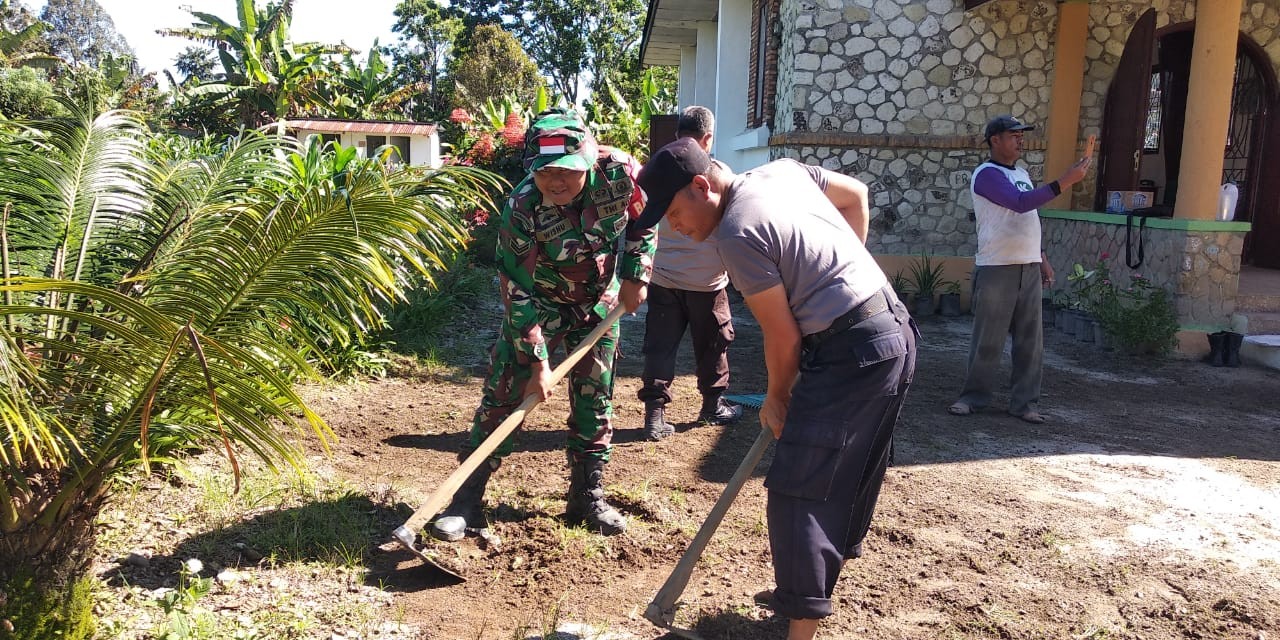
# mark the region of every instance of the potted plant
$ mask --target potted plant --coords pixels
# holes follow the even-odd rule
[[[948,280],[943,283],[943,292],[939,299],[940,314],[946,317],[956,317],[962,315],[960,282],[952,280]]]
[[[891,287],[901,301],[907,302],[911,291],[910,281],[904,276],[902,271],[900,270],[889,278]]]
[[[944,270],[942,263],[933,263],[929,255],[922,252],[919,258],[910,265],[910,281],[914,296],[911,304],[912,316],[923,317],[933,315],[936,309],[934,295],[945,282],[943,278]]]

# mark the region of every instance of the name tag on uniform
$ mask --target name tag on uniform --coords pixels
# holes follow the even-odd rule
[[[598,215],[601,219],[614,216],[618,216],[624,212],[628,201],[627,199],[616,199],[603,204],[597,207]]]
[[[549,215],[540,216],[539,221],[539,228],[535,233],[535,237],[538,242],[546,243],[561,236],[573,227],[571,221],[553,210]]]

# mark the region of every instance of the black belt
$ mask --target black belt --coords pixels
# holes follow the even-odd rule
[[[887,296],[883,291],[877,291],[874,295],[856,306],[849,311],[837,318],[824,330],[804,336],[802,340],[802,345],[807,348],[812,348],[830,337],[846,330],[872,317],[889,310],[889,304]]]

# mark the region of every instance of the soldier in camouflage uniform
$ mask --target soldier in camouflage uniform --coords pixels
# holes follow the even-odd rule
[[[549,353],[562,343],[571,352],[619,302],[633,313],[644,300],[655,248],[654,232],[634,224],[646,200],[634,180],[640,168],[635,159],[620,150],[599,146],[579,116],[571,110],[558,109],[540,113],[526,134],[525,165],[530,174],[515,187],[500,217],[497,256],[506,314],[495,345],[481,403],[476,412],[467,449],[472,451],[530,394],[545,399],[551,394]],[[601,474],[611,452],[613,371],[618,332],[616,323],[569,373],[568,459],[572,471],[565,519],[606,535],[625,531],[626,520],[605,501]],[[467,526],[485,527],[482,498],[489,477],[514,447],[510,438],[464,484],[433,527],[433,534],[448,541],[461,538]]]

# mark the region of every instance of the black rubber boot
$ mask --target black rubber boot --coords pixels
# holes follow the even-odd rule
[[[1226,344],[1227,340],[1226,336],[1226,332],[1218,332],[1207,335],[1210,346],[1210,353],[1208,357],[1208,362],[1213,366],[1220,367],[1225,365]]]
[[[646,439],[653,441],[658,441],[674,434],[674,426],[665,421],[664,408],[663,404],[656,402],[645,402],[644,435]]]
[[[603,485],[603,469],[606,463],[597,459],[589,459],[574,461],[570,458],[571,480],[567,498],[566,519],[570,524],[583,525],[589,530],[606,535],[613,535],[621,533],[626,529],[626,520],[619,512],[605,501]]]
[[[432,524],[431,530],[432,536],[438,539],[451,542],[462,539],[465,535],[467,527],[479,529],[484,528],[488,525],[483,508],[483,498],[487,484],[492,474],[501,464],[500,460],[491,458],[481,463],[454,495],[449,505]]]
[[[740,418],[742,413],[742,407],[726,402],[721,396],[722,392],[712,392],[703,396],[703,400],[699,415],[699,422],[721,425],[731,424]]]
[[[1237,367],[1241,366],[1240,353],[1244,337],[1243,334],[1232,332],[1225,332],[1224,365],[1228,367]]]

